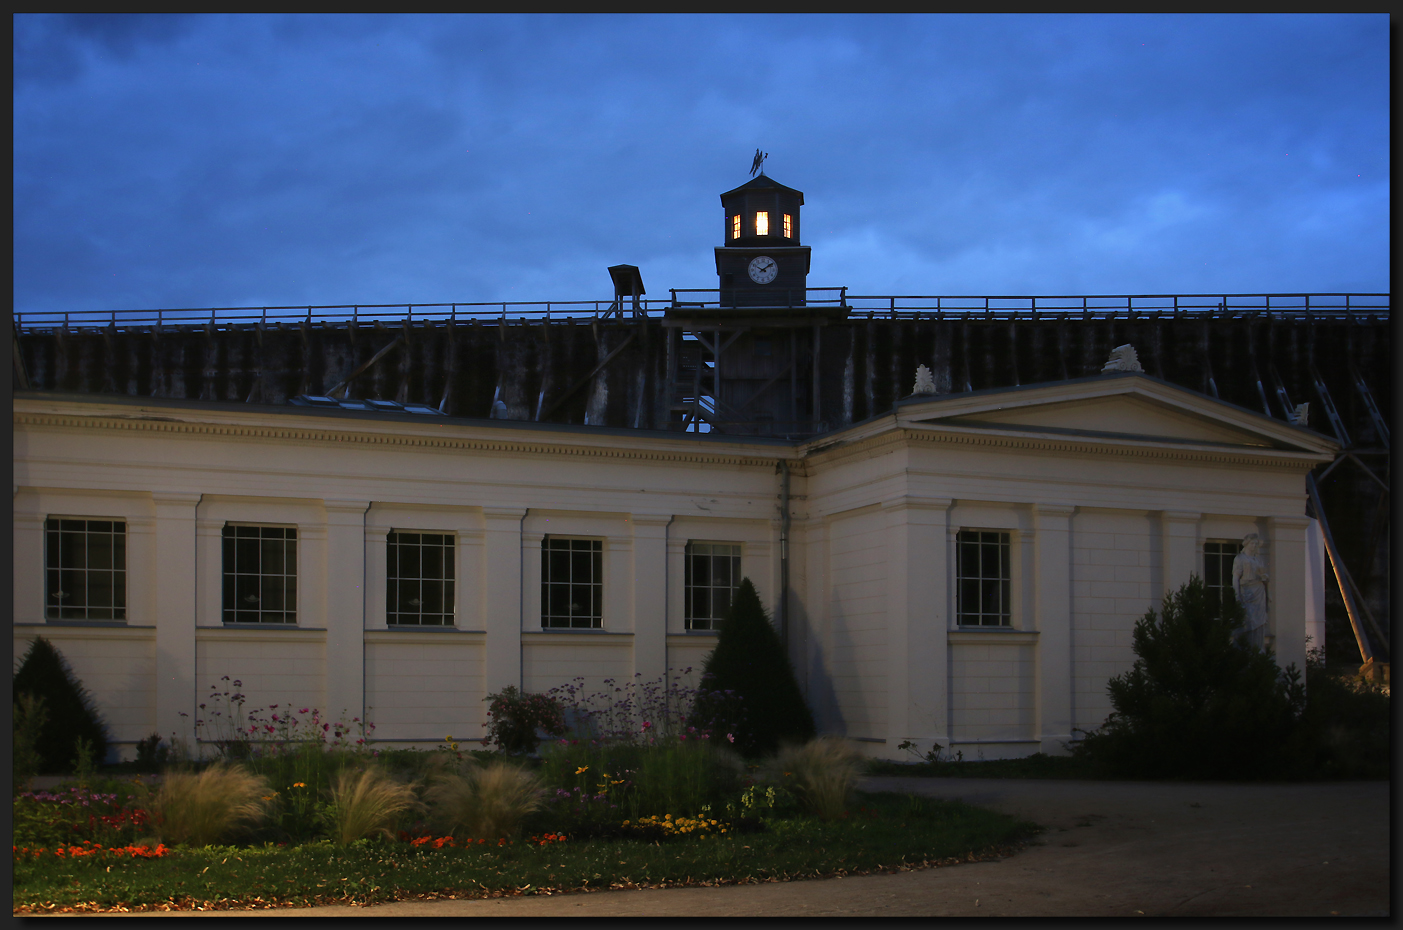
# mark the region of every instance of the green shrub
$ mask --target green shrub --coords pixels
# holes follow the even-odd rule
[[[1090,760],[1099,772],[1116,777],[1230,779],[1277,777],[1294,768],[1295,729],[1305,704],[1305,692],[1294,664],[1282,671],[1270,654],[1236,644],[1233,635],[1242,620],[1242,607],[1231,599],[1223,605],[1196,576],[1177,591],[1165,596],[1160,613],[1150,609],[1135,626],[1132,645],[1138,658],[1129,672],[1111,679],[1107,688],[1114,710],[1104,724],[1077,747],[1077,752]]]
[[[330,790],[330,803],[325,817],[331,839],[344,845],[365,837],[379,834],[394,839],[394,826],[402,814],[422,808],[412,785],[395,781],[377,768],[368,768],[358,772],[342,772],[336,778]]]
[[[14,704],[12,725],[13,729],[12,757],[13,791],[17,794],[27,790],[34,776],[38,774],[42,763],[37,747],[47,716],[44,699],[29,693],[19,695]]]
[[[436,816],[454,835],[479,839],[497,839],[514,835],[527,815],[541,807],[540,779],[535,773],[504,762],[495,762],[484,767],[468,760],[459,771],[439,775],[425,795]]]
[[[1331,674],[1326,668],[1321,654],[1314,650],[1308,654],[1306,708],[1301,720],[1296,747],[1303,777],[1333,778],[1387,778],[1390,774],[1391,757],[1390,746],[1391,723],[1390,694],[1386,686],[1354,677]]]
[[[506,752],[533,752],[539,742],[537,729],[555,737],[566,732],[566,725],[559,702],[551,695],[524,695],[514,686],[508,685],[500,692],[489,695],[484,699],[490,701],[488,712],[489,719],[486,741],[490,741]]]
[[[25,693],[43,699],[48,717],[40,729],[34,746],[39,758],[39,770],[44,773],[72,773],[78,758],[78,740],[86,740],[93,758],[99,763],[106,758],[108,744],[106,729],[90,695],[73,673],[70,664],[45,637],[36,637],[25,654],[13,681],[13,699],[16,704]]]
[[[156,816],[161,840],[169,843],[208,846],[228,837],[241,828],[255,825],[267,815],[272,794],[265,778],[250,773],[243,766],[217,763],[199,772],[167,772],[148,809]]]
[[[749,578],[742,580],[719,634],[716,647],[707,658],[701,680],[706,691],[697,697],[694,718],[720,736],[720,728],[726,726],[725,712],[717,708],[715,695],[737,694],[743,713],[728,722],[736,750],[748,758],[757,758],[774,753],[782,741],[806,742],[815,735],[813,718],[803,698],[790,661]]]
[[[826,820],[836,819],[843,814],[864,766],[865,758],[839,737],[822,737],[801,745],[785,745],[763,768],[766,780],[786,788],[795,795],[804,810]]]

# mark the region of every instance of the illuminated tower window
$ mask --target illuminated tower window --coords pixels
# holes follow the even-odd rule
[[[731,238],[738,239],[741,234],[741,216],[738,214],[731,217]]]
[[[792,218],[790,214],[783,214],[783,236],[786,238],[792,238]]]
[[[756,213],[755,224],[755,234],[758,236],[765,236],[769,235],[769,225],[768,212],[761,211]]]

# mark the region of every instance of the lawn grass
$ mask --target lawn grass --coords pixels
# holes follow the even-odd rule
[[[885,760],[869,760],[866,772],[870,775],[920,777],[993,778],[1062,779],[1094,779],[1098,777],[1087,760],[1076,756],[1051,756],[1040,753],[1025,757],[1012,759],[968,761],[904,762]]]
[[[827,822],[811,818],[771,819],[763,832],[653,841],[601,839],[534,845],[520,839],[511,845],[435,849],[388,841],[362,841],[345,847],[323,842],[292,846],[177,848],[163,858],[138,860],[94,856],[80,859],[16,858],[12,899],[15,914],[290,907],[320,904],[365,904],[433,897],[489,897],[619,888],[728,884],[800,879],[951,864],[1008,855],[1039,829],[1033,824],[957,802],[886,793],[858,795],[846,818]]]

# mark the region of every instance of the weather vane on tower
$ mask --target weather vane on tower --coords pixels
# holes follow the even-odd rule
[[[763,162],[768,156],[768,152],[763,152],[757,147],[750,172],[753,177],[758,172],[763,173]]]

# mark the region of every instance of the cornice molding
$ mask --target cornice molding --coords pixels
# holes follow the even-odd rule
[[[996,449],[1040,451],[1064,453],[1238,465],[1306,472],[1329,457],[1312,453],[1268,450],[1208,450],[1200,448],[1175,448],[1149,443],[1040,438],[947,429],[916,429],[898,427],[890,431],[857,439],[849,444],[816,450],[808,460],[808,468],[839,463],[850,458],[871,457],[885,452],[892,446],[919,442],[923,443],[990,447]]]
[[[782,454],[767,456],[723,454],[599,445],[499,440],[476,438],[371,432],[303,427],[285,427],[115,416],[39,413],[16,411],[13,418],[16,426],[93,429],[201,435],[224,438],[339,443],[494,453],[514,455],[564,455],[577,457],[634,460],[774,469]],[[802,464],[802,460],[791,460],[791,469]]]
[[[384,446],[515,455],[544,455],[774,469],[780,460],[789,462],[791,473],[808,477],[816,466],[836,464],[855,457],[870,457],[897,446],[919,442],[1018,450],[1237,465],[1305,472],[1330,458],[1322,454],[1261,449],[1250,450],[1177,448],[1151,442],[1060,439],[945,427],[920,429],[899,425],[834,446],[824,443],[794,459],[782,454],[758,456],[539,441],[535,442],[302,427],[286,427],[147,418],[15,411],[15,426],[66,429],[95,429],[199,435],[222,438]],[[656,441],[640,436],[640,444]]]

